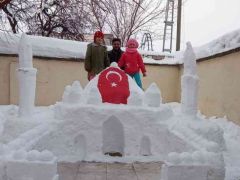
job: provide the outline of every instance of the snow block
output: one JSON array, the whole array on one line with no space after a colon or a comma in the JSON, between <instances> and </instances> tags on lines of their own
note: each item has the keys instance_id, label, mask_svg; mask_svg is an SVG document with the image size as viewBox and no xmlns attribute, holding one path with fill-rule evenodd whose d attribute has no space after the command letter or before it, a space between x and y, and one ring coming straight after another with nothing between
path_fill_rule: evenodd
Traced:
<instances>
[{"instance_id":1,"label":"snow block","mask_svg":"<svg viewBox=\"0 0 240 180\"><path fill-rule=\"evenodd\" d=\"M143 104L143 99L141 94L137 91L132 91L128 99L128 103L126 104L133 106L142 106Z\"/></svg>"},{"instance_id":2,"label":"snow block","mask_svg":"<svg viewBox=\"0 0 240 180\"><path fill-rule=\"evenodd\" d=\"M196 56L194 51L190 42L187 42L186 45L186 51L185 49L183 60L184 58L184 69L183 74L186 75L197 75L197 71Z\"/></svg>"},{"instance_id":3,"label":"snow block","mask_svg":"<svg viewBox=\"0 0 240 180\"><path fill-rule=\"evenodd\" d=\"M8 162L7 163L7 175L8 179L15 180L53 180L55 176L56 178L57 168L57 164L53 162L54 163L50 163L32 162L28 162L14 161L10 161Z\"/></svg>"},{"instance_id":4,"label":"snow block","mask_svg":"<svg viewBox=\"0 0 240 180\"><path fill-rule=\"evenodd\" d=\"M87 104L96 104L94 105L98 104L101 104L102 102L101 94L100 94L99 90L95 87L94 87L90 89L87 99Z\"/></svg>"},{"instance_id":5,"label":"snow block","mask_svg":"<svg viewBox=\"0 0 240 180\"><path fill-rule=\"evenodd\" d=\"M37 69L33 68L19 68L18 71L19 89L19 116L24 117L22 116L27 116L32 115L34 110L35 104L35 99L36 81L36 77Z\"/></svg>"},{"instance_id":6,"label":"snow block","mask_svg":"<svg viewBox=\"0 0 240 180\"><path fill-rule=\"evenodd\" d=\"M4 161L0 161L0 180L6 180L6 163Z\"/></svg>"},{"instance_id":7,"label":"snow block","mask_svg":"<svg viewBox=\"0 0 240 180\"><path fill-rule=\"evenodd\" d=\"M83 98L82 95L83 89L79 81L74 81L72 85L73 86L66 86L65 89L63 96L63 98L62 98L64 103L68 103L73 104L81 103Z\"/></svg>"},{"instance_id":8,"label":"snow block","mask_svg":"<svg viewBox=\"0 0 240 180\"><path fill-rule=\"evenodd\" d=\"M216 167L201 165L163 165L161 172L161 180L205 180L224 180L225 178L225 170L224 168Z\"/></svg>"},{"instance_id":9,"label":"snow block","mask_svg":"<svg viewBox=\"0 0 240 180\"><path fill-rule=\"evenodd\" d=\"M181 78L181 86L182 93L181 91L181 96L182 112L189 115L196 115L197 113L197 106L198 88L198 84L199 80L197 76L187 75L183 75Z\"/></svg>"},{"instance_id":10,"label":"snow block","mask_svg":"<svg viewBox=\"0 0 240 180\"><path fill-rule=\"evenodd\" d=\"M144 103L146 106L155 107L159 107L162 102L161 92L160 91L158 87L155 83L152 83L145 92L144 99Z\"/></svg>"},{"instance_id":11,"label":"snow block","mask_svg":"<svg viewBox=\"0 0 240 180\"><path fill-rule=\"evenodd\" d=\"M198 87L198 83L199 79L197 75L197 71L196 56L193 50L192 46L190 42L187 42L186 47L187 45L186 51L185 49L183 60L184 58L184 69L183 74L181 78L181 91L182 89L181 96L182 112L189 115L194 116L197 114L197 109Z\"/></svg>"},{"instance_id":12,"label":"snow block","mask_svg":"<svg viewBox=\"0 0 240 180\"><path fill-rule=\"evenodd\" d=\"M68 149L69 139L74 138L76 133L82 133L86 138L87 151L88 157L99 152L99 156L109 152L118 152L125 156L139 156L139 154L144 155L156 155L167 156L168 153L173 152L180 152L193 151L197 150L194 148L184 140L172 133L165 124L173 115L172 109L168 106L163 104L159 107L155 108L122 105L108 104L100 105L102 106L79 104L74 106L70 106L63 103L57 103L55 107L55 117L62 120L56 130L57 134L60 139L51 138L47 137L47 140L53 140L46 146L42 145L38 147L45 147L59 158L59 154L54 153L53 149L49 149L49 145L61 142L61 148ZM141 141L143 136L146 136L150 139ZM61 129L61 131L57 130L57 129ZM65 151L70 153L70 151Z\"/></svg>"},{"instance_id":13,"label":"snow block","mask_svg":"<svg viewBox=\"0 0 240 180\"><path fill-rule=\"evenodd\" d=\"M5 115L4 117L3 113L0 112L0 137L4 131L4 124L6 120Z\"/></svg>"},{"instance_id":14,"label":"snow block","mask_svg":"<svg viewBox=\"0 0 240 180\"><path fill-rule=\"evenodd\" d=\"M18 52L19 56L19 67L22 68L31 68L33 67L32 56L33 58L32 51L32 46L27 35L23 33L20 40L19 44L19 48Z\"/></svg>"}]
</instances>

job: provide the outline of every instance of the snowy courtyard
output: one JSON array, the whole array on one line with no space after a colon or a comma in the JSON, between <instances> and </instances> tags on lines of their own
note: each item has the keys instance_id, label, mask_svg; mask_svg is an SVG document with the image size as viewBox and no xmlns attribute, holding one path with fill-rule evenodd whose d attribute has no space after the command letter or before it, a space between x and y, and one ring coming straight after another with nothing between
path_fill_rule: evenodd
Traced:
<instances>
[{"instance_id":1,"label":"snowy courtyard","mask_svg":"<svg viewBox=\"0 0 240 180\"><path fill-rule=\"evenodd\" d=\"M240 180L240 20L240 0L205 0L199 1L187 0L47 0L0 0L0 180Z\"/></svg>"},{"instance_id":2,"label":"snowy courtyard","mask_svg":"<svg viewBox=\"0 0 240 180\"><path fill-rule=\"evenodd\" d=\"M140 141L135 141L133 137L129 134L125 134L125 146L118 148L125 148L125 157L112 157L104 155L101 149L103 144L102 140L93 129L99 126L95 123L91 123L91 116L86 116L85 112L79 112L76 107L71 110L70 114L65 114L66 120L56 118L56 111L57 105L46 107L37 107L32 118L18 118L18 107L13 105L5 106L1 106L1 152L1 178L6 177L17 180L19 176L34 177L41 176L41 179L49 179L57 174L57 165L61 162L76 162L80 161L109 163L114 162L126 163L139 162L165 162L169 164L181 166L218 165L222 163L218 158L219 148L215 146L221 145L226 172L225 180L238 180L240 176L240 157L238 153L240 149L240 127L229 121L225 118L214 118L207 119L202 115L198 114L198 118L193 121L189 119L181 113L180 104L176 103L163 104L168 110L162 112L165 116L152 117L148 126L146 129L150 128L158 132L154 138L154 133L137 129L140 125L135 122L144 123L145 116L136 121L133 114L135 107L120 107L124 113L122 120L129 121L129 125L124 126L125 133L129 129L131 131L138 130L135 135L140 138L143 135L151 137L151 144L147 143L140 145ZM90 114L95 115L94 118L100 124L101 120L107 120L110 114L119 114L112 104L97 108L92 105L88 105L85 109ZM149 153L148 156L144 156L140 153ZM145 114L154 112L145 110ZM174 145L165 141L170 141L175 142ZM87 128L87 121L91 126ZM84 136L88 132L88 139ZM217 139L222 135L224 139ZM127 148L128 144L133 146ZM141 117L142 112L137 118ZM77 114L74 115L74 109ZM45 178L42 176L43 171ZM78 109L81 109L81 104ZM118 125L118 120L115 125ZM140 147L143 148L140 152ZM115 133L110 131L109 133Z\"/></svg>"},{"instance_id":3,"label":"snowy courtyard","mask_svg":"<svg viewBox=\"0 0 240 180\"><path fill-rule=\"evenodd\" d=\"M13 105L0 105L0 180L63 180L73 178L72 180L97 178L104 179L112 179L116 176L128 179L141 179L137 177L164 180L188 180L192 179L199 180L240 180L240 127L224 117L220 118L212 117L207 119L197 108L198 85L199 79L197 73L196 56L190 43L187 43L187 47L181 58L183 60L184 70L181 79L181 102L163 103L160 88L154 83L144 90L138 87L131 77L123 74L116 64L112 64L93 79L83 88L80 81L75 81L71 84L66 86L62 96L62 100L50 106L38 107L34 105L37 69L33 68L31 43L27 40L27 35L23 35L20 42L18 75L19 85L19 106ZM119 98L114 89L122 79L125 76L129 92L127 103L123 104L107 102L103 103L103 95L100 89L100 78L103 73L113 86L111 99ZM207 53L202 47L198 52Z\"/></svg>"}]
</instances>

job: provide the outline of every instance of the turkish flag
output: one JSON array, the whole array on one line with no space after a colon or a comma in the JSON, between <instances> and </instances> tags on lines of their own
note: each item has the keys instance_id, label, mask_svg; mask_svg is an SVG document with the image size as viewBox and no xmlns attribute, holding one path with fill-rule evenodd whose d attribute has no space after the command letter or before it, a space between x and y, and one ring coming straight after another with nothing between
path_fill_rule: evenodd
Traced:
<instances>
[{"instance_id":1,"label":"turkish flag","mask_svg":"<svg viewBox=\"0 0 240 180\"><path fill-rule=\"evenodd\" d=\"M109 67L101 72L99 76L98 83L98 88L100 93L102 97L102 102L106 102L116 104L127 104L127 100L130 94L129 88L128 77L125 73L125 72L118 68L114 67Z\"/></svg>"}]
</instances>

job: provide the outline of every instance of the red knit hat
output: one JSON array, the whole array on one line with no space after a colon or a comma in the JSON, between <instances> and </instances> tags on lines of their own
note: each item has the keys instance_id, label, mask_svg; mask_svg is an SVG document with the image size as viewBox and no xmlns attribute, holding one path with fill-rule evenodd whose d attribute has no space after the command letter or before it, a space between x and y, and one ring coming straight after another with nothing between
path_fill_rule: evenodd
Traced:
<instances>
[{"instance_id":1,"label":"red knit hat","mask_svg":"<svg viewBox=\"0 0 240 180\"><path fill-rule=\"evenodd\" d=\"M134 48L138 48L139 44L138 44L137 40L133 39L129 39L126 45L128 48L130 44L133 44L134 46Z\"/></svg>"},{"instance_id":2,"label":"red knit hat","mask_svg":"<svg viewBox=\"0 0 240 180\"><path fill-rule=\"evenodd\" d=\"M104 34L100 31L96 31L94 35L94 43L96 39L96 38L100 38L104 39Z\"/></svg>"}]
</instances>

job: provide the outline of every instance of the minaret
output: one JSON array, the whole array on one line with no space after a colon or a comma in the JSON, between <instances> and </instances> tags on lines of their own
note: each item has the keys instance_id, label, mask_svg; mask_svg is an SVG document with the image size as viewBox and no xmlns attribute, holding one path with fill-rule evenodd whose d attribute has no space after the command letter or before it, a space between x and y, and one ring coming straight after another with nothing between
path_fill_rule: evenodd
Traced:
<instances>
[{"instance_id":1,"label":"minaret","mask_svg":"<svg viewBox=\"0 0 240 180\"><path fill-rule=\"evenodd\" d=\"M186 114L196 116L198 108L197 105L198 85L199 79L197 75L197 68L196 61L196 57L191 44L190 42L187 42L187 47L184 53L184 58L183 56L184 64L184 69L183 74L181 78L181 104L182 112Z\"/></svg>"},{"instance_id":2,"label":"minaret","mask_svg":"<svg viewBox=\"0 0 240 180\"><path fill-rule=\"evenodd\" d=\"M28 38L26 34L22 34L19 44L19 68L17 69L18 73L19 89L19 115L20 117L32 115L33 111L34 111L35 101L36 78L37 69L33 68L32 55L32 48L31 44L28 40Z\"/></svg>"}]
</instances>

